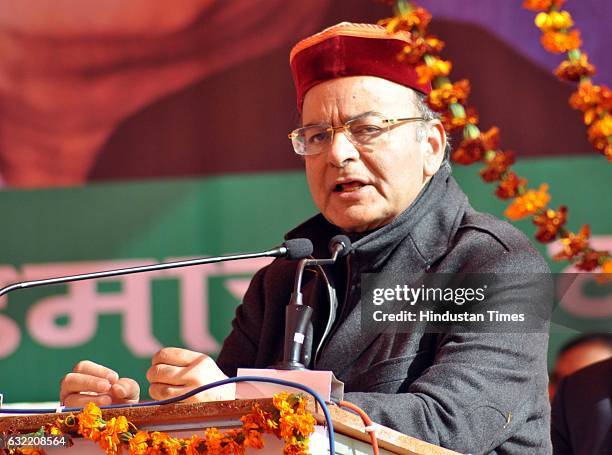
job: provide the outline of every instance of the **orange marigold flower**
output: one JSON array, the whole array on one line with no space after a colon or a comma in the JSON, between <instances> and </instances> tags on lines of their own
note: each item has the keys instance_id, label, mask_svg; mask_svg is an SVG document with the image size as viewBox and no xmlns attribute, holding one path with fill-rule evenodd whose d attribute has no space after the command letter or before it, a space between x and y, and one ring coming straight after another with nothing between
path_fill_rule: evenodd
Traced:
<instances>
[{"instance_id":1,"label":"orange marigold flower","mask_svg":"<svg viewBox=\"0 0 612 455\"><path fill-rule=\"evenodd\" d=\"M570 100L571 107L584 112L584 121L586 125L590 125L606 111L612 110L612 90L605 86L593 85L591 82L587 81L579 84L578 90L571 95Z\"/></svg>"},{"instance_id":2,"label":"orange marigold flower","mask_svg":"<svg viewBox=\"0 0 612 455\"><path fill-rule=\"evenodd\" d=\"M524 8L534 11L539 11L548 10L552 7L560 8L566 0L525 0L523 4Z\"/></svg>"},{"instance_id":3,"label":"orange marigold flower","mask_svg":"<svg viewBox=\"0 0 612 455\"><path fill-rule=\"evenodd\" d=\"M443 49L445 46L445 42L433 35L428 35L425 39L428 49L428 53L440 53Z\"/></svg>"},{"instance_id":4,"label":"orange marigold flower","mask_svg":"<svg viewBox=\"0 0 612 455\"><path fill-rule=\"evenodd\" d=\"M603 256L600 260L601 268L601 273L596 276L596 281L600 284L605 284L612 283L612 259L609 255L609 252L603 252Z\"/></svg>"},{"instance_id":5,"label":"orange marigold flower","mask_svg":"<svg viewBox=\"0 0 612 455\"><path fill-rule=\"evenodd\" d=\"M149 435L148 431L139 431L129 439L128 443L130 452L136 455L145 455L148 449Z\"/></svg>"},{"instance_id":6,"label":"orange marigold flower","mask_svg":"<svg viewBox=\"0 0 612 455\"><path fill-rule=\"evenodd\" d=\"M445 130L449 133L456 131L465 127L469 123L474 125L478 125L479 119L478 114L473 109L469 109L465 117L458 117L454 116L448 111L442 112L440 115L440 120L443 125Z\"/></svg>"},{"instance_id":7,"label":"orange marigold flower","mask_svg":"<svg viewBox=\"0 0 612 455\"><path fill-rule=\"evenodd\" d=\"M454 103L464 104L470 92L470 84L468 80L464 79L452 84L449 83L431 91L428 97L427 102L432 109L439 112L444 111L448 109L449 104Z\"/></svg>"},{"instance_id":8,"label":"orange marigold flower","mask_svg":"<svg viewBox=\"0 0 612 455\"><path fill-rule=\"evenodd\" d=\"M586 250L580 259L575 265L577 269L585 271L592 271L599 267L601 261L608 256L606 251Z\"/></svg>"},{"instance_id":9,"label":"orange marigold flower","mask_svg":"<svg viewBox=\"0 0 612 455\"><path fill-rule=\"evenodd\" d=\"M596 149L605 155L610 159L611 157L610 147L612 147L612 115L608 114L593 123L588 130L588 136L589 140Z\"/></svg>"},{"instance_id":10,"label":"orange marigold flower","mask_svg":"<svg viewBox=\"0 0 612 455\"><path fill-rule=\"evenodd\" d=\"M579 81L583 77L589 77L593 75L596 70L594 66L588 62L588 57L586 53L582 53L578 60L565 60L556 68L555 73L558 78L562 80L575 82Z\"/></svg>"},{"instance_id":11,"label":"orange marigold flower","mask_svg":"<svg viewBox=\"0 0 612 455\"><path fill-rule=\"evenodd\" d=\"M446 61L436 58L430 63L426 64L421 64L416 67L416 71L418 78L418 83L424 84L431 81L437 77L446 77L450 72L452 68L452 64L450 61Z\"/></svg>"},{"instance_id":12,"label":"orange marigold flower","mask_svg":"<svg viewBox=\"0 0 612 455\"><path fill-rule=\"evenodd\" d=\"M567 217L567 207L561 206L557 211L550 209L548 209L541 213L534 216L533 219L533 223L539 227L535 235L537 240L543 243L548 243L555 240L561 227L566 223Z\"/></svg>"},{"instance_id":13,"label":"orange marigold flower","mask_svg":"<svg viewBox=\"0 0 612 455\"><path fill-rule=\"evenodd\" d=\"M16 453L20 455L45 455L46 453L43 448L35 447L24 447L18 448ZM10 452L10 448L8 453L12 453L14 452Z\"/></svg>"},{"instance_id":14,"label":"orange marigold flower","mask_svg":"<svg viewBox=\"0 0 612 455\"><path fill-rule=\"evenodd\" d=\"M569 233L561 239L562 251L553 256L553 260L562 260L566 259L570 260L582 253L587 247L588 249L590 234L590 229L589 225L583 225L578 234Z\"/></svg>"},{"instance_id":15,"label":"orange marigold flower","mask_svg":"<svg viewBox=\"0 0 612 455\"><path fill-rule=\"evenodd\" d=\"M301 447L300 446L286 445L283 452L283 455L309 455L307 448Z\"/></svg>"},{"instance_id":16,"label":"orange marigold flower","mask_svg":"<svg viewBox=\"0 0 612 455\"><path fill-rule=\"evenodd\" d=\"M490 160L486 162L486 167L480 170L480 175L485 182L493 182L499 180L501 177L515 161L513 151L496 151L494 157Z\"/></svg>"},{"instance_id":17,"label":"orange marigold flower","mask_svg":"<svg viewBox=\"0 0 612 455\"><path fill-rule=\"evenodd\" d=\"M565 11L552 11L548 13L542 12L537 15L534 21L537 27L541 29L543 32L554 31L558 31L570 28L574 25L573 21L569 12Z\"/></svg>"},{"instance_id":18,"label":"orange marigold flower","mask_svg":"<svg viewBox=\"0 0 612 455\"><path fill-rule=\"evenodd\" d=\"M512 220L519 220L533 214L546 207L546 206L550 200L550 196L547 191L548 189L548 184L542 184L538 190L530 189L522 195L516 197L507 208L505 211L505 215Z\"/></svg>"},{"instance_id":19,"label":"orange marigold flower","mask_svg":"<svg viewBox=\"0 0 612 455\"><path fill-rule=\"evenodd\" d=\"M45 433L47 433L51 435L63 435L64 433L59 427L53 424L46 424L45 427Z\"/></svg>"},{"instance_id":20,"label":"orange marigold flower","mask_svg":"<svg viewBox=\"0 0 612 455\"><path fill-rule=\"evenodd\" d=\"M185 450L185 455L199 455L206 452L206 441L197 435L194 435L188 440L183 441L186 443L184 450Z\"/></svg>"},{"instance_id":21,"label":"orange marigold flower","mask_svg":"<svg viewBox=\"0 0 612 455\"><path fill-rule=\"evenodd\" d=\"M102 417L101 411L94 403L90 402L85 407L78 415L78 432L84 437L98 442L100 435L100 426L104 424Z\"/></svg>"},{"instance_id":22,"label":"orange marigold flower","mask_svg":"<svg viewBox=\"0 0 612 455\"><path fill-rule=\"evenodd\" d=\"M244 437L244 441L245 447L251 447L256 449L260 449L264 447L263 434L263 430L259 427L254 424L243 424Z\"/></svg>"},{"instance_id":23,"label":"orange marigold flower","mask_svg":"<svg viewBox=\"0 0 612 455\"><path fill-rule=\"evenodd\" d=\"M599 105L608 110L612 109L612 92L607 86L593 85L590 81L580 82L577 92L574 92L570 98L570 105L575 109L585 111Z\"/></svg>"},{"instance_id":24,"label":"orange marigold flower","mask_svg":"<svg viewBox=\"0 0 612 455\"><path fill-rule=\"evenodd\" d=\"M464 127L469 123L474 125L478 125L479 119L477 112L472 108L467 108L465 117L459 117L453 116L450 111L445 111L440 114L440 120L448 134Z\"/></svg>"},{"instance_id":25,"label":"orange marigold flower","mask_svg":"<svg viewBox=\"0 0 612 455\"><path fill-rule=\"evenodd\" d=\"M165 433L159 432L152 432L149 437L150 445L153 450L149 450L149 452L156 453L161 453L169 455L178 455L180 448L181 450L182 445L181 441Z\"/></svg>"},{"instance_id":26,"label":"orange marigold flower","mask_svg":"<svg viewBox=\"0 0 612 455\"><path fill-rule=\"evenodd\" d=\"M411 64L416 64L422 59L425 54L435 54L440 52L444 46L444 42L440 40L436 37L431 35L426 37L411 35L411 39L409 43L404 46L397 58L401 61L406 61Z\"/></svg>"},{"instance_id":27,"label":"orange marigold flower","mask_svg":"<svg viewBox=\"0 0 612 455\"><path fill-rule=\"evenodd\" d=\"M109 455L114 455L118 453L118 448L121 443L120 436L123 434L128 432L129 426L127 419L123 416L118 416L120 417L110 419L106 424L103 430L101 431L98 443L103 450Z\"/></svg>"},{"instance_id":28,"label":"orange marigold flower","mask_svg":"<svg viewBox=\"0 0 612 455\"><path fill-rule=\"evenodd\" d=\"M273 405L280 413L281 417L284 415L289 414L293 412L293 408L289 401L292 395L286 392L280 392L282 393L275 394L273 398Z\"/></svg>"},{"instance_id":29,"label":"orange marigold flower","mask_svg":"<svg viewBox=\"0 0 612 455\"><path fill-rule=\"evenodd\" d=\"M499 143L499 129L496 127L492 127L486 132L482 133L478 138L474 139L464 138L459 147L451 155L452 160L460 164L468 165L481 160L484 154L488 150L492 150L497 148Z\"/></svg>"},{"instance_id":30,"label":"orange marigold flower","mask_svg":"<svg viewBox=\"0 0 612 455\"><path fill-rule=\"evenodd\" d=\"M523 178L519 178L518 175L510 171L505 176L500 182L496 190L496 194L499 198L504 199L509 199L517 196L519 192L519 188L527 185L527 180Z\"/></svg>"},{"instance_id":31,"label":"orange marigold flower","mask_svg":"<svg viewBox=\"0 0 612 455\"><path fill-rule=\"evenodd\" d=\"M572 30L566 33L562 32L550 31L545 32L541 37L541 43L546 50L553 53L562 53L579 48L582 44L579 30Z\"/></svg>"},{"instance_id":32,"label":"orange marigold flower","mask_svg":"<svg viewBox=\"0 0 612 455\"><path fill-rule=\"evenodd\" d=\"M386 18L378 21L378 25L386 27L388 33L392 34L401 31L405 31L412 32L417 31L422 34L424 33L431 20L431 14L423 8L418 7L405 14L395 16L390 18Z\"/></svg>"},{"instance_id":33,"label":"orange marigold flower","mask_svg":"<svg viewBox=\"0 0 612 455\"><path fill-rule=\"evenodd\" d=\"M221 446L224 439L224 435L216 428L210 428L205 430L205 436L206 446L207 450L214 453L221 450Z\"/></svg>"}]
</instances>

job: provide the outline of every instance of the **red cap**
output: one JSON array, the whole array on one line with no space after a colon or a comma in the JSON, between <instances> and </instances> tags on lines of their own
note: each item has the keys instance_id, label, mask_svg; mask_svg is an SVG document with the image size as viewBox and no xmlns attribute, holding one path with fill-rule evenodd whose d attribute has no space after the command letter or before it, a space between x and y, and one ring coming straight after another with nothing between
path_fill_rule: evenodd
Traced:
<instances>
[{"instance_id":1,"label":"red cap","mask_svg":"<svg viewBox=\"0 0 612 455\"><path fill-rule=\"evenodd\" d=\"M398 60L397 56L410 41L410 33L402 31L390 35L384 27L371 24L358 24L343 22L328 28L297 43L290 52L290 64L297 95L297 106L301 113L305 93L315 85L331 79L350 76L376 76L403 85L426 94L431 93L431 83L419 83L415 66Z\"/></svg>"}]
</instances>

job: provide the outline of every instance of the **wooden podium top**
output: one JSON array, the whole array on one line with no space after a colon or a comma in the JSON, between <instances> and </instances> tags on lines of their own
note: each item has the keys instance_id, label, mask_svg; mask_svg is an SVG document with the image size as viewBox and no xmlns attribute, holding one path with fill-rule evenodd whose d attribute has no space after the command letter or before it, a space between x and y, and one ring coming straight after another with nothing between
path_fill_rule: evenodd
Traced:
<instances>
[{"instance_id":1,"label":"wooden podium top","mask_svg":"<svg viewBox=\"0 0 612 455\"><path fill-rule=\"evenodd\" d=\"M180 403L161 406L103 409L102 413L105 420L122 414L139 428L148 429L159 429L163 432L165 428L200 429L210 426L224 426L219 422L227 424L236 421L251 410L256 402L265 410L271 411L273 407L271 398L186 404ZM376 431L379 447L392 453L406 455L449 455L457 453L403 434L379 425ZM0 417L0 433L19 432L23 433L37 431L44 424L53 422L58 417L65 418L69 413L24 415ZM363 422L359 416L331 405L329 409L333 422L335 432L345 435L351 438L369 443L370 437L365 431ZM325 416L314 400L310 399L307 408L321 425L325 423Z\"/></svg>"}]
</instances>

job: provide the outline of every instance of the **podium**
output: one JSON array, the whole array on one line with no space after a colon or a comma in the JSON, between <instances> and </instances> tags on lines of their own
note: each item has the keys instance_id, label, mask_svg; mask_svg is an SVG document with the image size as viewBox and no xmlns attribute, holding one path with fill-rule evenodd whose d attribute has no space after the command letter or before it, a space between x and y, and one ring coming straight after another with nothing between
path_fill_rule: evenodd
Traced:
<instances>
[{"instance_id":1,"label":"podium","mask_svg":"<svg viewBox=\"0 0 612 455\"><path fill-rule=\"evenodd\" d=\"M103 410L103 418L107 420L115 416L123 415L140 429L152 431L163 431L175 437L189 437L194 434L202 434L203 429L209 427L224 429L237 428L241 426L240 417L248 413L256 402L265 410L273 410L272 399L258 399L225 401L187 404L180 403L162 406L111 409ZM369 435L365 431L361 418L354 414L331 405L329 408L335 430L336 454L349 455L364 455L372 453ZM381 454L422 455L448 455L457 453L414 438L382 426L377 426L376 433ZM26 433L36 431L46 423L52 423L58 417L64 418L68 413L56 414L30 415L0 417L0 433ZM316 418L317 425L310 439L309 452L314 455L329 454L327 431L325 427L325 417L314 400L309 400L307 410ZM74 446L70 448L44 448L49 454L62 453L79 455L99 455L104 453L94 442L73 436ZM249 449L245 452L249 455L264 454L282 454L283 443L272 435L264 435L265 446L262 450Z\"/></svg>"}]
</instances>

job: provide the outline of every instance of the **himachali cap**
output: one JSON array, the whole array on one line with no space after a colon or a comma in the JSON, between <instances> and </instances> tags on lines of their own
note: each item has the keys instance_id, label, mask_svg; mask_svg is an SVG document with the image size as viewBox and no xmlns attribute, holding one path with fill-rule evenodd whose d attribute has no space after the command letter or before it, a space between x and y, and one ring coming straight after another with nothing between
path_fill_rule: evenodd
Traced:
<instances>
[{"instance_id":1,"label":"himachali cap","mask_svg":"<svg viewBox=\"0 0 612 455\"><path fill-rule=\"evenodd\" d=\"M296 89L298 110L301 112L305 94L311 88L320 83L331 79L350 76L376 76L411 88L428 95L431 90L431 83L419 84L415 66L398 60L397 56L410 41L410 34L404 30L390 35L385 28L377 25L342 22L304 39L294 46L290 54L290 65Z\"/></svg>"}]
</instances>

